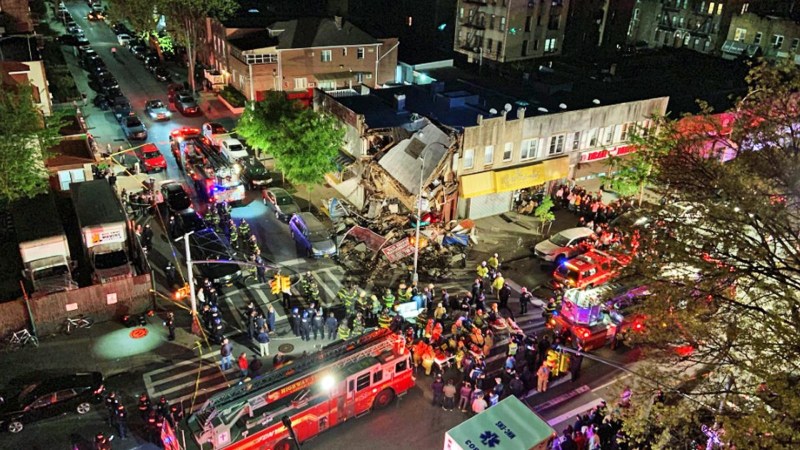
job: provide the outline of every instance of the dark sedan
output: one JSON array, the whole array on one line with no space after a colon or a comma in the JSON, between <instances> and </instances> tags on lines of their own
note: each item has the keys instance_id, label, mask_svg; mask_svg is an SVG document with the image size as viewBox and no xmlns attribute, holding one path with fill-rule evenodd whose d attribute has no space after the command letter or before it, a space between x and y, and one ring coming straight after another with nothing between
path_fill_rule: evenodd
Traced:
<instances>
[{"instance_id":1,"label":"dark sedan","mask_svg":"<svg viewBox=\"0 0 800 450\"><path fill-rule=\"evenodd\" d=\"M161 190L165 205L170 214L176 214L192 207L192 201L181 183L169 180L161 185Z\"/></svg>"},{"instance_id":2,"label":"dark sedan","mask_svg":"<svg viewBox=\"0 0 800 450\"><path fill-rule=\"evenodd\" d=\"M103 376L98 372L88 372L65 375L54 375L39 377L30 377L15 390L10 391L0 398L0 427L12 433L20 433L27 424L73 411L81 415L88 413L94 405L101 401L104 388L103 383Z\"/></svg>"},{"instance_id":3,"label":"dark sedan","mask_svg":"<svg viewBox=\"0 0 800 450\"><path fill-rule=\"evenodd\" d=\"M210 279L214 284L225 286L230 285L239 280L241 276L241 269L239 265L236 261L235 253L227 242L223 239L212 229L208 229L196 231L190 236L190 242L192 255L192 259L198 261L206 260L209 261L213 260L220 261L219 263L209 263L199 264L196 266L201 272L203 277Z\"/></svg>"}]
</instances>

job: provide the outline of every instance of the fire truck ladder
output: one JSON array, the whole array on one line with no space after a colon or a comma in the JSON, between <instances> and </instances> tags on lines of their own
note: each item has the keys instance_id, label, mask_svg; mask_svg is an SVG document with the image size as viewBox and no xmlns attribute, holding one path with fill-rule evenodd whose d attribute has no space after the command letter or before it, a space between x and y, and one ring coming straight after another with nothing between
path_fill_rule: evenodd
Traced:
<instances>
[{"instance_id":1,"label":"fire truck ladder","mask_svg":"<svg viewBox=\"0 0 800 450\"><path fill-rule=\"evenodd\" d=\"M216 170L223 168L230 167L230 164L218 153L208 146L202 138L198 137L199 138L194 138L196 142L195 144L203 153L212 166Z\"/></svg>"},{"instance_id":2,"label":"fire truck ladder","mask_svg":"<svg viewBox=\"0 0 800 450\"><path fill-rule=\"evenodd\" d=\"M305 372L311 369L326 366L338 367L364 357L366 355L375 354L392 348L393 344L392 340L386 338L392 334L391 329L372 329L366 333L339 343L335 343L303 358L268 374L249 383L234 386L210 398L196 414L197 421L204 427L214 418L222 405L251 396L255 392L282 381L295 374Z\"/></svg>"}]
</instances>

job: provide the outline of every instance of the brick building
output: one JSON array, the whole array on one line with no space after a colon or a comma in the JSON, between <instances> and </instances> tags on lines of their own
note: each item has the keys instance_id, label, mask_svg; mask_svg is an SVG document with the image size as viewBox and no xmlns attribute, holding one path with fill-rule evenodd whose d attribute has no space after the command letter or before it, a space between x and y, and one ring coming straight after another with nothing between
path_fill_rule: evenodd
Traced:
<instances>
[{"instance_id":1,"label":"brick building","mask_svg":"<svg viewBox=\"0 0 800 450\"><path fill-rule=\"evenodd\" d=\"M5 31L0 31L0 34L29 33L33 31L33 24L28 0L0 0L0 27L4 27Z\"/></svg>"}]
</instances>

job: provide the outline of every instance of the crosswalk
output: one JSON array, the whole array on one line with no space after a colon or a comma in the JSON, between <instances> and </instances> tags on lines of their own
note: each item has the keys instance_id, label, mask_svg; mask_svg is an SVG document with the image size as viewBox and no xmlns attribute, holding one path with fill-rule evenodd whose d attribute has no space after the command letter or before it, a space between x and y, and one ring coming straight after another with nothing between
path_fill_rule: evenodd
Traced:
<instances>
[{"instance_id":1,"label":"crosswalk","mask_svg":"<svg viewBox=\"0 0 800 450\"><path fill-rule=\"evenodd\" d=\"M218 363L217 352L209 352L196 358L175 363L167 367L148 372L143 375L144 383L149 396L155 401L162 396L166 397L171 404L181 404L186 411L197 409L212 394L228 387L237 381L231 381L230 375L222 372Z\"/></svg>"}]
</instances>

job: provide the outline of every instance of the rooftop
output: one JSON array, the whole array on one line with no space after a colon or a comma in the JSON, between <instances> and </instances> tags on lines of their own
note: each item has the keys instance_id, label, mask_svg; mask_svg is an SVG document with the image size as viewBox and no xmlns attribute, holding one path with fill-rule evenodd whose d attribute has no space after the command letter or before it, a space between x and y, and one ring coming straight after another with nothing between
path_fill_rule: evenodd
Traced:
<instances>
[{"instance_id":1,"label":"rooftop","mask_svg":"<svg viewBox=\"0 0 800 450\"><path fill-rule=\"evenodd\" d=\"M448 152L451 142L451 138L435 125L429 122L422 129L409 138L401 141L394 146L380 159L379 164L411 194L418 194L421 183L420 179L421 173L424 169L423 181L427 182L434 173Z\"/></svg>"},{"instance_id":2,"label":"rooftop","mask_svg":"<svg viewBox=\"0 0 800 450\"><path fill-rule=\"evenodd\" d=\"M275 22L268 27L272 30L283 30L278 36L278 49L305 48L331 46L359 45L376 44L378 40L346 20L342 21L340 27L333 18L304 17L297 19Z\"/></svg>"},{"instance_id":3,"label":"rooftop","mask_svg":"<svg viewBox=\"0 0 800 450\"><path fill-rule=\"evenodd\" d=\"M7 61L38 61L42 59L41 55L38 51L36 38L32 36L22 35L10 36L4 37L0 44L0 51L2 55L2 60Z\"/></svg>"}]
</instances>

